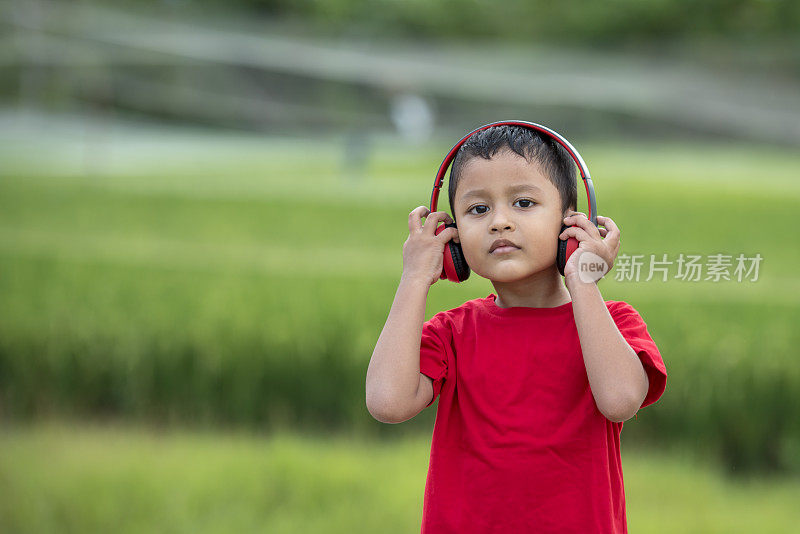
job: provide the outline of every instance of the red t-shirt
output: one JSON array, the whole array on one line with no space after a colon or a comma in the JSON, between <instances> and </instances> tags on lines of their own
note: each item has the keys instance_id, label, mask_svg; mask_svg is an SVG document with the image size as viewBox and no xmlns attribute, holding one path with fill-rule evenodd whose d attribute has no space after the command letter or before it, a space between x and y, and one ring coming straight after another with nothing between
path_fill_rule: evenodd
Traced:
<instances>
[{"instance_id":1,"label":"red t-shirt","mask_svg":"<svg viewBox=\"0 0 800 534\"><path fill-rule=\"evenodd\" d=\"M420 355L420 371L434 380L434 400L439 396L424 497L422 534L468 533L627 533L625 501L620 453L620 434L623 424L610 421L598 410L590 389L571 302L554 308L498 307L492 294L485 298L471 300L454 309L438 313L423 325ZM637 353L649 378L649 390L641 407L654 403L664 392L667 377L664 362L640 315L627 302L606 300L607 308L624 338Z\"/></svg>"}]
</instances>

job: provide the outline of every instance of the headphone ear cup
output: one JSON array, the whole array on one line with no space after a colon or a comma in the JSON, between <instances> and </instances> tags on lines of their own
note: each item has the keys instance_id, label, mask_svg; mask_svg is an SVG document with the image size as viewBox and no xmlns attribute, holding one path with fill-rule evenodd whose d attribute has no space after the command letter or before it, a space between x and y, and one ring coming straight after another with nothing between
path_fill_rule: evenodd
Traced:
<instances>
[{"instance_id":1,"label":"headphone ear cup","mask_svg":"<svg viewBox=\"0 0 800 534\"><path fill-rule=\"evenodd\" d=\"M471 271L464 257L460 244L450 239L446 244L443 251L443 268L439 279L446 279L457 283L468 279ZM456 227L456 223L447 223L437 229L434 235L437 235L446 228L452 227Z\"/></svg>"},{"instance_id":2,"label":"headphone ear cup","mask_svg":"<svg viewBox=\"0 0 800 534\"><path fill-rule=\"evenodd\" d=\"M567 262L572 253L579 247L579 241L573 237L570 237L565 240L557 239L558 243L557 248L557 255L556 262L559 273L564 277L564 270ZM568 226L563 224L559 232L559 235L565 230L569 228Z\"/></svg>"},{"instance_id":3,"label":"headphone ear cup","mask_svg":"<svg viewBox=\"0 0 800 534\"><path fill-rule=\"evenodd\" d=\"M449 249L452 260L452 265L453 267L452 274L456 276L448 276L448 279L457 282L461 282L468 279L471 271L464 257L460 243L457 243L451 240L447 245L446 249Z\"/></svg>"}]
</instances>

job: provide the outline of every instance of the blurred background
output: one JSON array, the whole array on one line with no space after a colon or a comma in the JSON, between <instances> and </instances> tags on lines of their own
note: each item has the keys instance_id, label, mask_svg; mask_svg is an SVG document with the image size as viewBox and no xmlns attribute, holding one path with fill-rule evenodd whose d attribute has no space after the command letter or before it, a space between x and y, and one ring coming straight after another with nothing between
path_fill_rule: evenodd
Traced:
<instances>
[{"instance_id":1,"label":"blurred background","mask_svg":"<svg viewBox=\"0 0 800 534\"><path fill-rule=\"evenodd\" d=\"M800 249L792 216L800 209L800 7L795 0L545 1L409 0L3 1L0 7L0 532L415 532L419 529L435 405L404 424L386 425L371 419L364 402L365 371L400 280L408 212L429 202L433 179L446 152L466 133L487 122L517 118L544 124L564 134L581 152L593 176L600 213L615 219L623 234L621 254L644 255L640 281L609 275L599 283L605 299L629 301L644 317L669 371L663 398L624 424L621 446L631 532L793 532L800 520L800 276ZM731 279L682 280L674 263L665 282L659 273L645 282L650 257L732 255ZM494 292L489 281L476 276L462 284L437 282L429 293L426 317ZM762 258L757 275L737 280L733 270L737 255ZM585 193L579 184L579 209L585 210Z\"/></svg>"}]
</instances>

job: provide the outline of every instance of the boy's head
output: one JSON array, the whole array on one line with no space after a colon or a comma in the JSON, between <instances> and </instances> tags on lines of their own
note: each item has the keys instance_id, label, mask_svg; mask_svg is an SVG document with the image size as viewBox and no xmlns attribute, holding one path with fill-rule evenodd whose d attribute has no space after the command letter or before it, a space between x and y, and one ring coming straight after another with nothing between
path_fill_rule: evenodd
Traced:
<instances>
[{"instance_id":1,"label":"boy's head","mask_svg":"<svg viewBox=\"0 0 800 534\"><path fill-rule=\"evenodd\" d=\"M555 267L556 245L563 218L577 206L577 188L574 162L564 148L548 136L521 126L501 125L476 132L460 147L452 163L449 185L449 198L452 214L458 228L458 240L470 268L478 274L493 281L508 282L524 278L536 272ZM499 239L507 239L519 248L510 251L489 252L493 243Z\"/></svg>"}]
</instances>

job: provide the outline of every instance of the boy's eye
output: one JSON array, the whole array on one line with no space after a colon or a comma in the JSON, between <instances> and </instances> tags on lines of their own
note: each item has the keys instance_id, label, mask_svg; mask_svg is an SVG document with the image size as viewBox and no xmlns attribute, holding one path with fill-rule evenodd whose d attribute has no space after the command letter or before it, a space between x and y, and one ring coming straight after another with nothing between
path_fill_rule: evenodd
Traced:
<instances>
[{"instance_id":1,"label":"boy's eye","mask_svg":"<svg viewBox=\"0 0 800 534\"><path fill-rule=\"evenodd\" d=\"M468 213L482 214L485 213L488 208L487 206L483 205L476 205L467 210L467 214ZM485 211L479 211L475 212L474 210L478 210L482 208Z\"/></svg>"},{"instance_id":2,"label":"boy's eye","mask_svg":"<svg viewBox=\"0 0 800 534\"><path fill-rule=\"evenodd\" d=\"M487 206L478 204L473 206L467 210L467 213L473 213L479 215L485 213L489 210ZM520 207L524 208L528 208L534 206L535 202L529 199L519 199L513 204L521 203Z\"/></svg>"}]
</instances>

